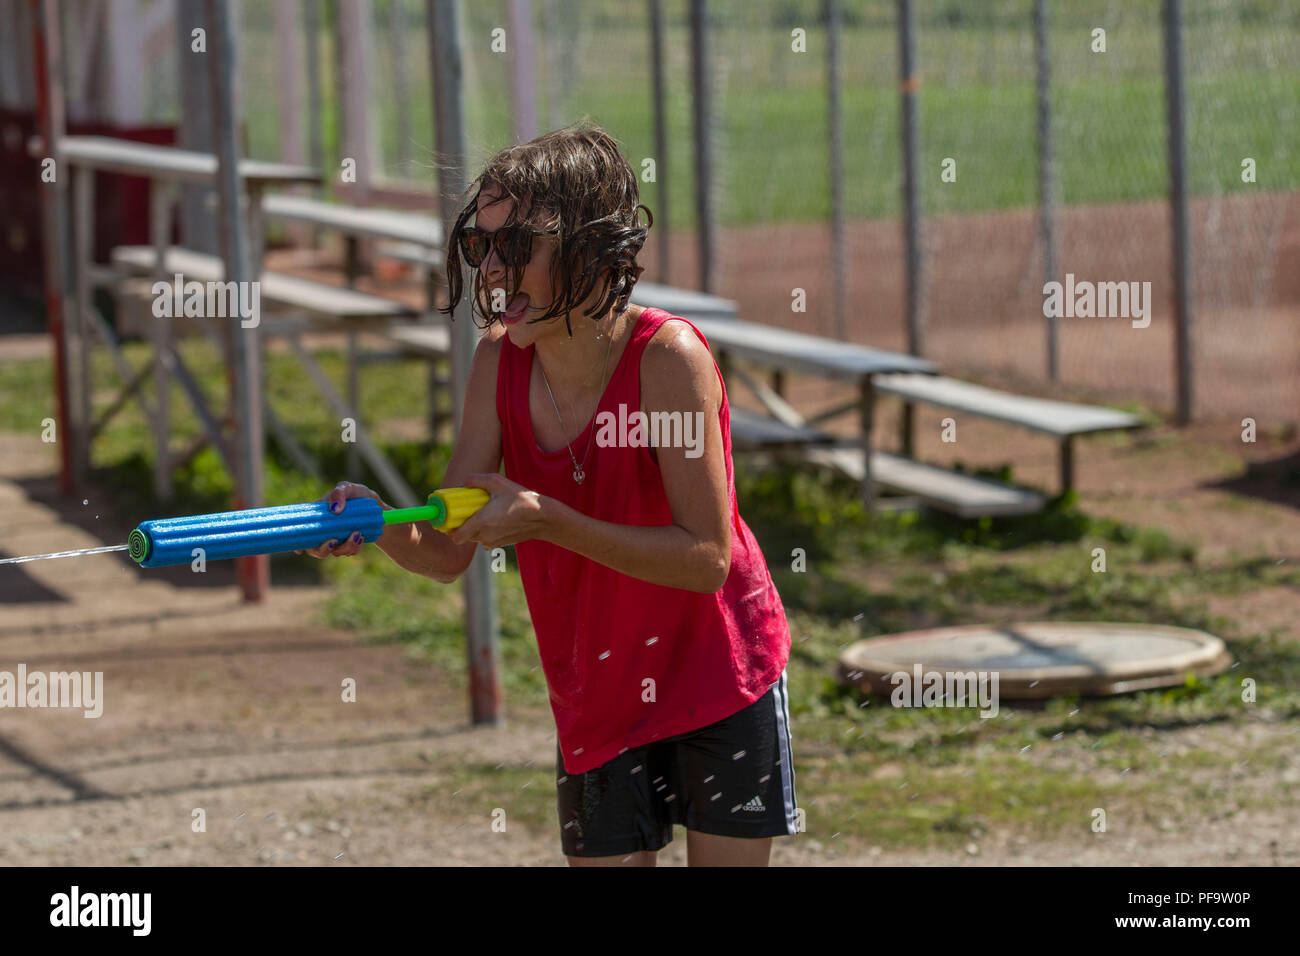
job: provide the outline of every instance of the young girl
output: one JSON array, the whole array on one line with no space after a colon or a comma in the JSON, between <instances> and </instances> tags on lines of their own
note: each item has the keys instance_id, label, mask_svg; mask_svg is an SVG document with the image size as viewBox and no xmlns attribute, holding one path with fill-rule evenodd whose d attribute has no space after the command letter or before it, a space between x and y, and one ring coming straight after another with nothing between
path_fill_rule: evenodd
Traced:
<instances>
[{"instance_id":1,"label":"young girl","mask_svg":"<svg viewBox=\"0 0 1300 956\"><path fill-rule=\"evenodd\" d=\"M487 328L473 359L462 427L442 485L486 488L492 500L460 527L444 535L426 523L389 526L376 545L401 567L441 582L453 583L469 566L477 549L514 545L557 726L558 802L562 848L571 865L652 865L677 823L686 826L690 865L767 865L772 837L795 833L795 797L785 672L791 642L785 612L755 539L737 511L726 390L703 334L688 320L629 302L649 224L642 226L636 176L606 131L583 122L498 153L466 193L474 193L449 236L447 264L451 312L463 294L461 258L473 269L473 301ZM658 431L658 446L632 424L638 412L670 414L683 428ZM348 498L380 496L362 485L342 481L326 498L338 511ZM318 557L355 554L361 547L354 536L308 552Z\"/></svg>"}]
</instances>

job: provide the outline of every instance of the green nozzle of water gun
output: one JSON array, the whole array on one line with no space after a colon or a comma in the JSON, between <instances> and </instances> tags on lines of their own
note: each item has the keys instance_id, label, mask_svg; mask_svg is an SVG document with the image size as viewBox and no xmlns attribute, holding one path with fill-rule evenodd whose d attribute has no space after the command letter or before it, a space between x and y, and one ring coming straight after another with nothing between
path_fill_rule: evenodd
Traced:
<instances>
[{"instance_id":1,"label":"green nozzle of water gun","mask_svg":"<svg viewBox=\"0 0 1300 956\"><path fill-rule=\"evenodd\" d=\"M426 505L409 508L387 510L382 513L385 525L426 520L441 531L450 531L464 523L471 515L489 502L491 496L485 489L454 487L439 489L429 495Z\"/></svg>"}]
</instances>

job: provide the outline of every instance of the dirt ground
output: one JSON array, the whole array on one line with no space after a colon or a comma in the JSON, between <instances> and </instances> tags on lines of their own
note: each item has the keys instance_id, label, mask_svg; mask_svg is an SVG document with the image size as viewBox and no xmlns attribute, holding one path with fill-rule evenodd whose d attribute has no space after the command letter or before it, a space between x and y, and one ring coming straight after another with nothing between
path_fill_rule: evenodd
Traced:
<instances>
[{"instance_id":1,"label":"dirt ground","mask_svg":"<svg viewBox=\"0 0 1300 956\"><path fill-rule=\"evenodd\" d=\"M563 865L553 807L554 730L548 715L508 713L502 728L472 729L463 700L430 665L412 661L400 648L364 646L351 634L312 625L326 588L278 585L262 607L243 606L227 568L212 567L207 575L145 573L120 554L7 567L0 591L0 669L103 670L106 702L99 720L64 711L0 710L0 864ZM1238 309L1242 324L1206 321L1197 333L1210 369L1200 392L1207 418L1189 430L1080 442L1076 454L1081 505L1087 512L1164 528L1200 544L1203 561L1263 553L1278 561L1300 561L1300 499L1268 482L1242 477L1247 463L1300 466L1300 441L1284 428L1300 405L1300 331L1296 324L1297 279L1278 276L1265 306L1249 309L1252 290L1209 286L1219 319ZM990 835L969 850L889 850L826 833L776 840L772 861L779 865L1097 865L1300 864L1300 809L1282 807L1264 811L1218 812L1185 827L1144 827L1047 843ZM928 350L949 370L1004 387L1041 386L1040 300L1030 253L1016 245L1033 224L1021 214L1000 214L938 227L926 242L940 264L928 310L935 318ZM83 506L57 498L53 449L34 436L0 436L0 551L13 555L121 543L129 529L105 525L91 496ZM1062 397L1143 398L1167 409L1171 390L1167 289L1156 283L1156 319L1147 331L1099 325L1067 328ZM729 237L722 273L749 276L743 289L720 290L739 299L746 318L787 304L794 285L825 297L826 229L790 227ZM1154 278L1167 272L1167 255L1148 242L1105 240L1137 215L1154 230L1165 227L1160 204L1086 215L1063 212L1064 265L1083 278ZM940 443L940 413L919 413L917 454L930 461L1015 465L1018 480L1054 487L1057 455L1051 441L990 423L962 420L957 445ZM852 271L853 337L886 348L902 346L898 226L867 224L850 229L852 248L876 268ZM1275 588L1213 599L1219 612L1300 640L1300 593ZM1226 216L1268 222L1280 262L1300 253L1300 202L1292 195L1265 218L1257 205ZM1211 725L1167 731L1172 746L1232 747L1233 729ZM829 406L843 396L825 384L795 380L788 395L801 407ZM1241 785L1295 789L1300 771L1293 763L1280 780L1249 767L1236 771ZM517 769L518 788L484 790L475 767ZM0 359L45 354L43 337L0 341ZM882 401L878 432L882 447L893 446L895 407ZM1255 446L1240 441L1240 415L1256 415L1263 435ZM680 829L660 863L685 863L685 835ZM979 285L980 255L994 250L985 270L1017 281ZM1225 228L1224 210L1199 209L1201 228ZM817 800L817 780L797 778L800 803ZM348 677L356 680L357 702L342 703L339 686ZM690 262L692 241L674 241L675 262ZM508 814L506 832L493 832L490 815L498 807ZM192 829L196 809L205 812L206 833Z\"/></svg>"}]
</instances>

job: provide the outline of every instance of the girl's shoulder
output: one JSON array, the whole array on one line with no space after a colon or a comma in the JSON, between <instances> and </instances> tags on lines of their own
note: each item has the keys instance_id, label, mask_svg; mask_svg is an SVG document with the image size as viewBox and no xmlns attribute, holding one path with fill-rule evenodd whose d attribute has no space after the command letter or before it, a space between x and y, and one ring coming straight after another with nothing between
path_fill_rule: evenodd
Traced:
<instances>
[{"instance_id":1,"label":"girl's shoulder","mask_svg":"<svg viewBox=\"0 0 1300 956\"><path fill-rule=\"evenodd\" d=\"M661 320L646 343L646 352L691 352L702 349L707 355L708 349L692 323L682 317L664 312L661 316L653 316L657 320ZM651 310L643 308L643 314ZM642 321L639 315L637 321Z\"/></svg>"},{"instance_id":2,"label":"girl's shoulder","mask_svg":"<svg viewBox=\"0 0 1300 956\"><path fill-rule=\"evenodd\" d=\"M681 387L693 383L697 385L709 383L715 374L715 363L710 350L693 325L681 317L668 315L646 343L641 359L641 369L643 377Z\"/></svg>"}]
</instances>

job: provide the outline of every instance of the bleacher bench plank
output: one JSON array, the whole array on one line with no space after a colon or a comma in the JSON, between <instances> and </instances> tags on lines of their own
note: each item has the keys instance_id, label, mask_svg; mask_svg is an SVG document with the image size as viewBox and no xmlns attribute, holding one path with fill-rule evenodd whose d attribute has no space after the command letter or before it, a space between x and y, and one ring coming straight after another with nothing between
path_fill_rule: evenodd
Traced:
<instances>
[{"instance_id":1,"label":"bleacher bench plank","mask_svg":"<svg viewBox=\"0 0 1300 956\"><path fill-rule=\"evenodd\" d=\"M877 375L874 380L878 392L1017 425L1063 438L1084 433L1141 427L1142 421L1132 414L1108 408L1009 394L982 386L945 377L904 373Z\"/></svg>"},{"instance_id":2,"label":"bleacher bench plank","mask_svg":"<svg viewBox=\"0 0 1300 956\"><path fill-rule=\"evenodd\" d=\"M200 183L214 183L218 172L218 158L212 154L179 149L175 147L121 140L110 137L78 135L59 137L59 150L64 158L82 167L131 175ZM239 176L249 184L319 184L321 177L320 170L299 165L248 159L238 161ZM39 149L34 155L45 156L45 147L32 142L32 147Z\"/></svg>"},{"instance_id":3,"label":"bleacher bench plank","mask_svg":"<svg viewBox=\"0 0 1300 956\"><path fill-rule=\"evenodd\" d=\"M952 471L877 450L871 457L872 482L878 487L915 497L929 506L966 518L1031 514L1043 510L1047 498L1038 492ZM807 456L810 460L837 468L859 481L863 479L863 455L856 449L810 449Z\"/></svg>"},{"instance_id":4,"label":"bleacher bench plank","mask_svg":"<svg viewBox=\"0 0 1300 956\"><path fill-rule=\"evenodd\" d=\"M391 328L385 333L386 337L395 343L404 351L427 357L446 357L450 351L450 331L447 327L438 325L408 325Z\"/></svg>"},{"instance_id":5,"label":"bleacher bench plank","mask_svg":"<svg viewBox=\"0 0 1300 956\"><path fill-rule=\"evenodd\" d=\"M723 352L770 367L857 383L864 377L905 369L920 373L931 373L936 366L927 360L792 331L774 326L738 320L687 316L703 332L714 354Z\"/></svg>"},{"instance_id":6,"label":"bleacher bench plank","mask_svg":"<svg viewBox=\"0 0 1300 956\"><path fill-rule=\"evenodd\" d=\"M656 308L693 321L699 317L734 320L738 312L738 302L694 290L688 290L639 280L633 289L631 298L639 305Z\"/></svg>"},{"instance_id":7,"label":"bleacher bench plank","mask_svg":"<svg viewBox=\"0 0 1300 956\"><path fill-rule=\"evenodd\" d=\"M821 445L837 443L838 439L816 429L791 425L766 416L730 405L730 422L733 445L749 448L791 446Z\"/></svg>"},{"instance_id":8,"label":"bleacher bench plank","mask_svg":"<svg viewBox=\"0 0 1300 956\"><path fill-rule=\"evenodd\" d=\"M374 251L376 255L385 258L435 269L443 268L446 258L440 249L434 249L418 243L391 241L377 243Z\"/></svg>"},{"instance_id":9,"label":"bleacher bench plank","mask_svg":"<svg viewBox=\"0 0 1300 956\"><path fill-rule=\"evenodd\" d=\"M872 452L872 481L878 487L914 497L927 505L965 518L1028 514L1043 510L1046 498L1038 492L948 470L884 452ZM846 441L813 428L793 426L743 409L730 407L733 449L751 449L796 446L807 447L807 460L839 469L860 482L864 479L862 450L856 447L827 447L844 445Z\"/></svg>"},{"instance_id":10,"label":"bleacher bench plank","mask_svg":"<svg viewBox=\"0 0 1300 956\"><path fill-rule=\"evenodd\" d=\"M306 223L334 229L357 236L408 242L431 248L440 248L443 244L442 222L432 216L386 209L351 206L285 194L267 194L263 200L263 212L267 218Z\"/></svg>"},{"instance_id":11,"label":"bleacher bench plank","mask_svg":"<svg viewBox=\"0 0 1300 956\"><path fill-rule=\"evenodd\" d=\"M401 302L367 293L267 271L260 276L260 294L269 303L300 309L324 317L341 320L364 319L408 319L416 314L415 310ZM224 263L217 257L181 248L170 248L166 254L164 270L168 276L178 273L187 281L224 281ZM151 246L120 246L112 251L112 262L120 268L142 275L151 275L155 272L156 254Z\"/></svg>"}]
</instances>

